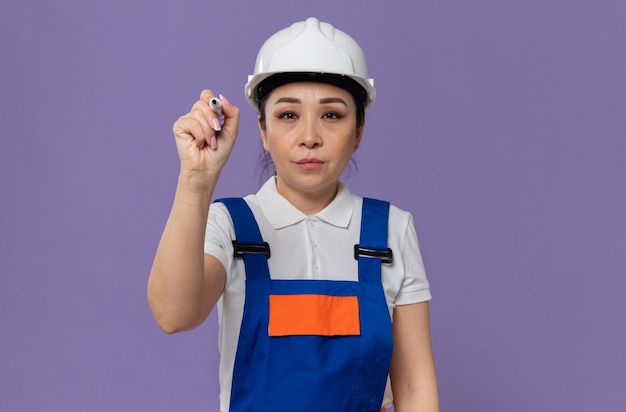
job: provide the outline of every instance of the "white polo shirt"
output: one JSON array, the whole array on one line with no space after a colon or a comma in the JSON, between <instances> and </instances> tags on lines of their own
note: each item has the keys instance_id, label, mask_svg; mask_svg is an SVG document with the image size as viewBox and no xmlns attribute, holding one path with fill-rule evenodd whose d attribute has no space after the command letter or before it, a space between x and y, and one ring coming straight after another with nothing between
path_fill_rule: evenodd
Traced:
<instances>
[{"instance_id":1,"label":"white polo shirt","mask_svg":"<svg viewBox=\"0 0 626 412\"><path fill-rule=\"evenodd\" d=\"M308 216L298 210L276 191L275 178L270 178L256 194L244 197L255 217L264 241L270 245L271 257L268 262L271 279L291 279L358 280L358 264L354 257L354 245L359 243L361 215L363 198L352 194L344 184L340 184L336 197L326 208L314 215ZM233 368L243 311L245 288L245 271L243 260L234 258L232 242L235 238L234 230L230 216L222 203L215 203L211 205L205 238L205 253L213 255L222 262L227 272L225 290L218 302L220 365L220 407L223 412L228 412ZM395 306L422 302L432 299L411 214L391 205L389 217L388 246L393 252L393 265L382 264L382 282L391 317ZM392 401L390 386L388 381L383 407L390 408Z\"/></svg>"}]
</instances>

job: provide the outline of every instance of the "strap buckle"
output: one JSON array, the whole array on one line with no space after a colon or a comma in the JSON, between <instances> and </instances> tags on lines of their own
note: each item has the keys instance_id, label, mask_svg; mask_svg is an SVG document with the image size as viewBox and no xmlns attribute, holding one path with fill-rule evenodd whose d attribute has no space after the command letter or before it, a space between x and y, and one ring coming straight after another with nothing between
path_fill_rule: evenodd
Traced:
<instances>
[{"instance_id":1,"label":"strap buckle","mask_svg":"<svg viewBox=\"0 0 626 412\"><path fill-rule=\"evenodd\" d=\"M381 263L388 264L393 263L393 256L392 249L388 248L385 250L379 250L366 248L362 248L359 244L354 244L354 258L356 261L360 257L373 258L377 258L381 260Z\"/></svg>"},{"instance_id":2,"label":"strap buckle","mask_svg":"<svg viewBox=\"0 0 626 412\"><path fill-rule=\"evenodd\" d=\"M239 243L235 240L232 241L234 249L234 258L243 258L244 253L259 254L265 254L267 258L270 258L270 248L269 244L265 241L262 245L260 244L243 244Z\"/></svg>"}]
</instances>

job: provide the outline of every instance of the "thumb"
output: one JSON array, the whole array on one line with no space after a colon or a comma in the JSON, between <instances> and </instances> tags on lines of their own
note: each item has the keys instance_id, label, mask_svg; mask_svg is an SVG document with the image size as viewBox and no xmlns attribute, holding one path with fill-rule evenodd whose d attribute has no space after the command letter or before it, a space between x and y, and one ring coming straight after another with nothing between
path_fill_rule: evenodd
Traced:
<instances>
[{"instance_id":1,"label":"thumb","mask_svg":"<svg viewBox=\"0 0 626 412\"><path fill-rule=\"evenodd\" d=\"M228 99L224 96L220 94L219 97L222 102L222 113L224 116L224 126L234 135L236 135L239 122L240 118L240 112L239 108L231 104Z\"/></svg>"}]
</instances>

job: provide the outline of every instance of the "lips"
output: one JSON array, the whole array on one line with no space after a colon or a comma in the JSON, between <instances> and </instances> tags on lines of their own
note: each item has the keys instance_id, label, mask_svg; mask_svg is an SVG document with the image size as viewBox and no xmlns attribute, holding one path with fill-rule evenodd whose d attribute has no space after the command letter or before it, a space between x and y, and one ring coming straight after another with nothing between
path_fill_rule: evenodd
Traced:
<instances>
[{"instance_id":1,"label":"lips","mask_svg":"<svg viewBox=\"0 0 626 412\"><path fill-rule=\"evenodd\" d=\"M318 169L322 167L324 163L323 161L315 158L303 158L296 162L297 165L301 168L307 170L314 170Z\"/></svg>"}]
</instances>

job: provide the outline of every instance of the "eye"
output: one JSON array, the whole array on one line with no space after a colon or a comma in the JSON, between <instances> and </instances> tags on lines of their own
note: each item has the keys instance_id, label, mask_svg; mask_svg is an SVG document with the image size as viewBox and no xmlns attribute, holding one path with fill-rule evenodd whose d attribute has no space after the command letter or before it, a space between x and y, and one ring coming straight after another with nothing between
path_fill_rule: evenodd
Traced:
<instances>
[{"instance_id":1,"label":"eye","mask_svg":"<svg viewBox=\"0 0 626 412\"><path fill-rule=\"evenodd\" d=\"M326 112L322 117L322 118L327 119L339 119L343 117L343 116L338 113L334 112Z\"/></svg>"},{"instance_id":2,"label":"eye","mask_svg":"<svg viewBox=\"0 0 626 412\"><path fill-rule=\"evenodd\" d=\"M283 112L285 113L280 113L277 117L281 119L290 120L296 119L297 117L295 113L291 112Z\"/></svg>"}]
</instances>

